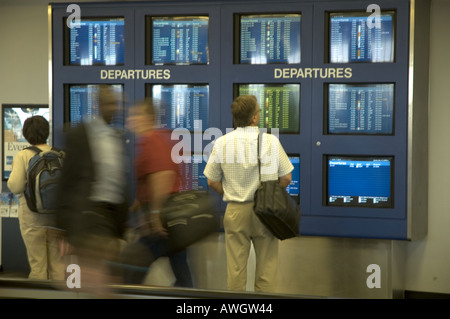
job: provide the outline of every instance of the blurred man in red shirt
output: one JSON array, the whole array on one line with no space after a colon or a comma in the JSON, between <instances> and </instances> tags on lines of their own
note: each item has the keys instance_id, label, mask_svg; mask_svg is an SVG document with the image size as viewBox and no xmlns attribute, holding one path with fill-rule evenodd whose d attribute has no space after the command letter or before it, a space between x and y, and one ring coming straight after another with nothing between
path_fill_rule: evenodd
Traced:
<instances>
[{"instance_id":1,"label":"blurred man in red shirt","mask_svg":"<svg viewBox=\"0 0 450 319\"><path fill-rule=\"evenodd\" d=\"M174 142L170 137L170 131L160 129L155 126L155 109L152 100L145 100L130 109L128 116L128 126L136 135L136 156L135 160L137 187L137 199L144 214L143 233L144 237L140 240L151 248L155 259L167 254L167 230L163 227L160 216L160 212L165 202L170 195L179 191L182 181L177 164L172 161L171 153ZM175 286L189 287L193 286L190 270L187 261L187 251L182 251L168 255L176 280Z\"/></svg>"}]
</instances>

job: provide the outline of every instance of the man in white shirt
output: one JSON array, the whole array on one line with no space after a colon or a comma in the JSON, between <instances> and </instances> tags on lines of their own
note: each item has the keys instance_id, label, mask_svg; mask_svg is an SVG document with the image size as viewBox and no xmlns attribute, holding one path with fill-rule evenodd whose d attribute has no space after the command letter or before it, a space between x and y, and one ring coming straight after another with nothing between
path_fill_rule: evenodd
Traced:
<instances>
[{"instance_id":1,"label":"man in white shirt","mask_svg":"<svg viewBox=\"0 0 450 319\"><path fill-rule=\"evenodd\" d=\"M215 140L214 146L204 172L208 180L208 186L223 196L223 200L227 202L224 220L225 238L227 258L228 290L245 290L247 277L247 262L252 241L255 250L256 260L255 283L254 291L274 291L275 287L278 258L278 241L261 222L253 211L253 197L261 181L278 179L283 188L288 186L291 180L292 165L277 137L273 135L264 133L260 136L258 126L260 118L260 110L256 98L252 95L244 95L235 99L231 106L235 130ZM258 164L258 138L260 138L260 147L261 173Z\"/></svg>"}]
</instances>

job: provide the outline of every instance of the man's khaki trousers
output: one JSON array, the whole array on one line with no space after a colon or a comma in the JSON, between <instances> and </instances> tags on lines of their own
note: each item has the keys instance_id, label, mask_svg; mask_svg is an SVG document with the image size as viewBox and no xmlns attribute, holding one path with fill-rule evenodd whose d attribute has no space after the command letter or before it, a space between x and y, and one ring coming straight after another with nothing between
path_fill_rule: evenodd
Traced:
<instances>
[{"instance_id":1,"label":"man's khaki trousers","mask_svg":"<svg viewBox=\"0 0 450 319\"><path fill-rule=\"evenodd\" d=\"M274 292L276 287L276 283L278 259L278 250L279 240L271 234L269 230L261 222L253 211L253 202L245 202L243 203L231 202L227 204L224 219L225 239L227 259L228 289L245 291L247 278L247 263L252 241L254 247L256 259L255 282L254 291Z\"/></svg>"}]
</instances>

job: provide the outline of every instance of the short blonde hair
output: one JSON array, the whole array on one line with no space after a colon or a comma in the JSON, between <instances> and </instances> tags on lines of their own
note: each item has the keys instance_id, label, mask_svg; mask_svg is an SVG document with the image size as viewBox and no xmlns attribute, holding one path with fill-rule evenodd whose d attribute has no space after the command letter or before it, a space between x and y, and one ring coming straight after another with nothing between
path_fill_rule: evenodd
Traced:
<instances>
[{"instance_id":1,"label":"short blonde hair","mask_svg":"<svg viewBox=\"0 0 450 319\"><path fill-rule=\"evenodd\" d=\"M233 118L233 122L235 127L243 127L247 126L251 124L252 118L258 111L258 103L256 97L253 95L243 95L236 98L231 105L231 110Z\"/></svg>"}]
</instances>

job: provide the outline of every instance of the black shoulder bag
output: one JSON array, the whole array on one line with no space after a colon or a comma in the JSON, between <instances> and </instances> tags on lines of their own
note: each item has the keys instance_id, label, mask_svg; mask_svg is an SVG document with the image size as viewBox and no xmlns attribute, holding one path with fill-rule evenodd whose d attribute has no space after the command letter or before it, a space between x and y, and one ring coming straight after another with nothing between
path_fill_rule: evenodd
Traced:
<instances>
[{"instance_id":1,"label":"black shoulder bag","mask_svg":"<svg viewBox=\"0 0 450 319\"><path fill-rule=\"evenodd\" d=\"M286 189L279 184L278 180L274 180L261 182L261 165L259 141L261 135L258 135L258 165L260 185L256 191L254 197L254 211L261 221L271 232L274 236L281 240L288 239L299 235L300 211L300 207L292 197L287 193Z\"/></svg>"}]
</instances>

